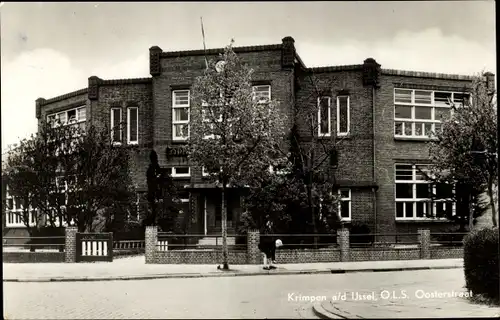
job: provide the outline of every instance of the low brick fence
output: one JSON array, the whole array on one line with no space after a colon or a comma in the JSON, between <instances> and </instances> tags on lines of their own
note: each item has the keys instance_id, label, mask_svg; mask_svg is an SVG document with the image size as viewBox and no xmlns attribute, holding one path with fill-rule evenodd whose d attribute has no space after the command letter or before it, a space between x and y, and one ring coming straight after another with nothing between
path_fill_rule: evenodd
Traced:
<instances>
[{"instance_id":1,"label":"low brick fence","mask_svg":"<svg viewBox=\"0 0 500 320\"><path fill-rule=\"evenodd\" d=\"M3 252L3 262L6 263L63 263L65 260L65 252Z\"/></svg>"},{"instance_id":2,"label":"low brick fence","mask_svg":"<svg viewBox=\"0 0 500 320\"><path fill-rule=\"evenodd\" d=\"M430 230L423 229L414 234L380 234L360 235L384 240L384 242L373 242L360 247L359 243L351 245L350 240L354 235L350 235L348 229L341 229L334 235L328 235L335 239L336 244L326 243L319 243L317 249L305 248L290 248L305 244L291 244L283 240L284 246L276 251L276 263L304 263L327 262L360 261L403 260L430 259L463 258L463 249L456 246L452 247L432 242ZM222 256L221 248L215 249L199 249L193 244L193 249L177 250L169 249L166 241L158 241L158 232L156 227L146 227L146 264L221 264ZM246 250L229 250L229 264L263 264L263 256L258 247L261 236L258 230L249 230L246 239ZM411 241L399 241L391 242L386 240L392 237L404 237L411 238ZM292 236L297 237L297 235L262 235L282 239L286 236ZM324 237L324 235L309 235L317 238Z\"/></svg>"}]
</instances>

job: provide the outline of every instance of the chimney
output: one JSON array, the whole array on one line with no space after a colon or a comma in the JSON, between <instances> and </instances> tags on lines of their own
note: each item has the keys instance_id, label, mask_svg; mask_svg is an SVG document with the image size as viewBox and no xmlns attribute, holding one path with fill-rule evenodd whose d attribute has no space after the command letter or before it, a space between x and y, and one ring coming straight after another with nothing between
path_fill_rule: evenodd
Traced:
<instances>
[{"instance_id":1,"label":"chimney","mask_svg":"<svg viewBox=\"0 0 500 320\"><path fill-rule=\"evenodd\" d=\"M490 72L487 72L483 74L486 79L486 85L489 93L494 93L495 89L495 76L494 74Z\"/></svg>"},{"instance_id":2,"label":"chimney","mask_svg":"<svg viewBox=\"0 0 500 320\"><path fill-rule=\"evenodd\" d=\"M380 86L379 85L379 77L381 68L381 65L377 63L375 59L371 58L367 58L364 62L363 67L363 84L366 86L370 85L376 87Z\"/></svg>"},{"instance_id":3,"label":"chimney","mask_svg":"<svg viewBox=\"0 0 500 320\"><path fill-rule=\"evenodd\" d=\"M150 73L152 76L156 76L161 74L161 56L162 50L160 47L156 46L152 46L149 50L150 54Z\"/></svg>"},{"instance_id":4,"label":"chimney","mask_svg":"<svg viewBox=\"0 0 500 320\"><path fill-rule=\"evenodd\" d=\"M282 67L283 69L292 68L294 67L295 57L295 48L294 44L295 40L290 36L288 36L282 39Z\"/></svg>"},{"instance_id":5,"label":"chimney","mask_svg":"<svg viewBox=\"0 0 500 320\"><path fill-rule=\"evenodd\" d=\"M38 98L36 101L36 118L39 119L40 119L41 115L41 108L46 102L47 101L43 98Z\"/></svg>"},{"instance_id":6,"label":"chimney","mask_svg":"<svg viewBox=\"0 0 500 320\"><path fill-rule=\"evenodd\" d=\"M88 78L88 99L91 100L98 100L99 98L99 85L102 80L96 76L92 76Z\"/></svg>"}]
</instances>

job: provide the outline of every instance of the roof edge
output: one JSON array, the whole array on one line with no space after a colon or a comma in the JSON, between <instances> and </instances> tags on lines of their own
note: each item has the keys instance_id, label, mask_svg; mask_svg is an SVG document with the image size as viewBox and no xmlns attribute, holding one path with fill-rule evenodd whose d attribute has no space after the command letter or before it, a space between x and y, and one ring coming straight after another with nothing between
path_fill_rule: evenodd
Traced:
<instances>
[{"instance_id":1,"label":"roof edge","mask_svg":"<svg viewBox=\"0 0 500 320\"><path fill-rule=\"evenodd\" d=\"M384 75L394 75L412 77L429 78L440 79L455 80L459 80L470 81L475 79L478 77L466 75L453 74L439 73L428 72L414 71L401 70L393 69L381 69L381 73Z\"/></svg>"},{"instance_id":2,"label":"roof edge","mask_svg":"<svg viewBox=\"0 0 500 320\"><path fill-rule=\"evenodd\" d=\"M224 53L225 48L216 48L210 49L205 50L201 49L195 50L188 50L178 51L162 52L161 55L162 58L171 57L194 56L208 54L206 55L211 55L220 53ZM252 52L282 50L282 44L272 44L270 45L244 46L240 47L233 47L233 51L236 53Z\"/></svg>"},{"instance_id":3,"label":"roof edge","mask_svg":"<svg viewBox=\"0 0 500 320\"><path fill-rule=\"evenodd\" d=\"M47 105L53 103L70 98L71 98L88 93L88 88L84 88L78 90L61 95L48 99L40 99L40 105Z\"/></svg>"}]
</instances>

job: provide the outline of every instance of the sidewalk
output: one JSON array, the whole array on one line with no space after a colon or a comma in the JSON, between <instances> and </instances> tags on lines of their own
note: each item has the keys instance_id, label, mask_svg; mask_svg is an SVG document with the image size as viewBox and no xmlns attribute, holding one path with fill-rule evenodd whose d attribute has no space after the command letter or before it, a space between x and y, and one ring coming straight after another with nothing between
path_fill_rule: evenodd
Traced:
<instances>
[{"instance_id":1,"label":"sidewalk","mask_svg":"<svg viewBox=\"0 0 500 320\"><path fill-rule=\"evenodd\" d=\"M329 273L368 272L458 268L463 267L463 259L416 260L344 262L298 264L279 264L277 270L267 271L263 270L261 265L230 265L230 271L217 270L217 265L151 264L145 264L144 256L126 258L117 259L112 262L82 263L3 263L3 281L18 282L74 281L135 280L144 279L167 278L215 277L228 276L277 275Z\"/></svg>"}]
</instances>

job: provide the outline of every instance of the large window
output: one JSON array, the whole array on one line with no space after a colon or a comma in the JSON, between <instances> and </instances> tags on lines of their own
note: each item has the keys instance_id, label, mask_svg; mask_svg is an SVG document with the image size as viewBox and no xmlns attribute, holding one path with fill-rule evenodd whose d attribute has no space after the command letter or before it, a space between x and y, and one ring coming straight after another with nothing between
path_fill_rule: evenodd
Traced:
<instances>
[{"instance_id":1,"label":"large window","mask_svg":"<svg viewBox=\"0 0 500 320\"><path fill-rule=\"evenodd\" d=\"M127 110L127 128L128 144L137 144L138 142L138 108L136 107L129 107Z\"/></svg>"},{"instance_id":2,"label":"large window","mask_svg":"<svg viewBox=\"0 0 500 320\"><path fill-rule=\"evenodd\" d=\"M117 144L121 144L122 140L122 109L120 108L112 108L111 111L111 125L112 139L113 143Z\"/></svg>"},{"instance_id":3,"label":"large window","mask_svg":"<svg viewBox=\"0 0 500 320\"><path fill-rule=\"evenodd\" d=\"M81 106L83 107L74 108L48 115L46 120L54 127L59 124L65 126L70 125L77 126L84 130L85 129L86 113L86 106Z\"/></svg>"},{"instance_id":4,"label":"large window","mask_svg":"<svg viewBox=\"0 0 500 320\"><path fill-rule=\"evenodd\" d=\"M190 90L177 90L173 91L172 102L173 113L172 124L173 136L173 140L186 140L189 136L189 128L190 96Z\"/></svg>"},{"instance_id":5,"label":"large window","mask_svg":"<svg viewBox=\"0 0 500 320\"><path fill-rule=\"evenodd\" d=\"M330 136L331 132L331 97L319 97L318 100L318 136Z\"/></svg>"},{"instance_id":6,"label":"large window","mask_svg":"<svg viewBox=\"0 0 500 320\"><path fill-rule=\"evenodd\" d=\"M399 164L395 164L395 193L396 215L396 220L405 220L435 218L446 218L455 214L455 204L453 201L453 186L446 184L434 184L430 182L428 178L429 172L427 165Z\"/></svg>"},{"instance_id":7,"label":"large window","mask_svg":"<svg viewBox=\"0 0 500 320\"><path fill-rule=\"evenodd\" d=\"M349 103L350 101L349 96L338 96L337 99L337 134L340 135L345 135L349 132L350 122L350 112Z\"/></svg>"},{"instance_id":8,"label":"large window","mask_svg":"<svg viewBox=\"0 0 500 320\"><path fill-rule=\"evenodd\" d=\"M455 92L433 91L405 89L396 88L394 91L394 105L395 109L394 118L394 131L395 137L429 138L432 132L438 131L441 126L441 121L449 118L451 111L451 101L457 106L460 106L469 103L469 94Z\"/></svg>"}]
</instances>

